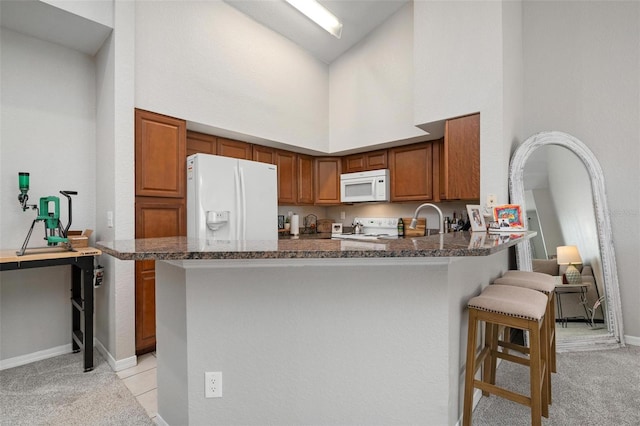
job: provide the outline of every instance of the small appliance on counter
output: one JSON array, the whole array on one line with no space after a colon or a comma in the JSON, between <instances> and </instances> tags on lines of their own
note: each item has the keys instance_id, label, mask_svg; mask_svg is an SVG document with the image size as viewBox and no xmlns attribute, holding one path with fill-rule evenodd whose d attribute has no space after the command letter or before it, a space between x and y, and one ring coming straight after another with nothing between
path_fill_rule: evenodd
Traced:
<instances>
[{"instance_id":1,"label":"small appliance on counter","mask_svg":"<svg viewBox=\"0 0 640 426\"><path fill-rule=\"evenodd\" d=\"M373 240L380 239L395 239L399 238L398 231L398 218L360 218L356 217L353 222L361 232L355 233L356 228L354 225L354 233L346 233L342 234L332 233L332 238L347 239Z\"/></svg>"}]
</instances>

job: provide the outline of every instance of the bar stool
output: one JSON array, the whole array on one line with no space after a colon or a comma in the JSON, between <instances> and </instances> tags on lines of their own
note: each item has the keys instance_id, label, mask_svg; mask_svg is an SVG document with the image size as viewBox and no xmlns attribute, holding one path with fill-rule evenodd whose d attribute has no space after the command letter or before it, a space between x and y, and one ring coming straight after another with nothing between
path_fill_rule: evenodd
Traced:
<instances>
[{"instance_id":1,"label":"bar stool","mask_svg":"<svg viewBox=\"0 0 640 426\"><path fill-rule=\"evenodd\" d=\"M463 418L463 425L471 426L473 395L475 387L482 390L484 394L493 394L530 407L533 426L541 425L541 416L548 417L547 370L548 351L547 328L543 322L548 302L546 296L537 291L520 287L503 285L490 285L479 295L468 301L469 317L466 364ZM495 385L495 372L484 371L481 380L475 379L475 375L482 362L487 369L487 356L490 359L495 357L527 366L530 370L530 395L527 396ZM529 332L529 358L503 353L498 351L498 326L520 329ZM476 355L478 325L480 321L485 322L487 337L480 352Z\"/></svg>"},{"instance_id":2,"label":"bar stool","mask_svg":"<svg viewBox=\"0 0 640 426\"><path fill-rule=\"evenodd\" d=\"M493 284L509 285L532 289L544 293L548 298L547 310L545 314L545 321L548 327L549 347L549 372L557 373L556 362L556 333L555 326L556 322L555 293L556 280L553 276L543 273L526 271L510 270L504 273L502 277L495 280Z\"/></svg>"}]
</instances>

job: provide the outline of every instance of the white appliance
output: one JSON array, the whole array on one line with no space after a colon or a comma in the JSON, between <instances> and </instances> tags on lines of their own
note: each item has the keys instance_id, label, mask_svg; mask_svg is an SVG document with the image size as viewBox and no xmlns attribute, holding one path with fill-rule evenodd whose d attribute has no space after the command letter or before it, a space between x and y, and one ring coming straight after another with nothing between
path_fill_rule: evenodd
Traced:
<instances>
[{"instance_id":1,"label":"white appliance","mask_svg":"<svg viewBox=\"0 0 640 426\"><path fill-rule=\"evenodd\" d=\"M343 174L340 179L341 197L341 202L348 203L378 201L389 201L389 169L380 169L371 171Z\"/></svg>"},{"instance_id":2,"label":"white appliance","mask_svg":"<svg viewBox=\"0 0 640 426\"><path fill-rule=\"evenodd\" d=\"M332 234L331 238L355 240L367 240L390 239L398 239L398 218L361 218L355 217L353 223L362 225L362 231L358 234L353 233L345 234Z\"/></svg>"},{"instance_id":3,"label":"white appliance","mask_svg":"<svg viewBox=\"0 0 640 426\"><path fill-rule=\"evenodd\" d=\"M275 165L206 154L195 154L187 157L187 236L207 241L222 240L228 241L239 240L277 240L277 169Z\"/></svg>"}]
</instances>

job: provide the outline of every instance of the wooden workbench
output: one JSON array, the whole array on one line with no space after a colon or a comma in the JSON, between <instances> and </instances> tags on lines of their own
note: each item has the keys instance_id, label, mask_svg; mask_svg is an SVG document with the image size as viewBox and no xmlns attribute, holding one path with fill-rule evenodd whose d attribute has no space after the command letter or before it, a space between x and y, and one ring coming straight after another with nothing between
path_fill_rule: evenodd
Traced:
<instances>
[{"instance_id":1,"label":"wooden workbench","mask_svg":"<svg viewBox=\"0 0 640 426\"><path fill-rule=\"evenodd\" d=\"M66 265L72 265L71 301L72 305L72 348L75 353L84 349L84 372L93 370L93 324L94 302L94 257L103 253L96 248L88 247L78 248L72 251L54 247L51 248L27 249L26 255L18 256L15 250L0 250L0 271L33 268ZM84 333L81 327L84 322ZM84 321L80 321L82 313Z\"/></svg>"}]
</instances>

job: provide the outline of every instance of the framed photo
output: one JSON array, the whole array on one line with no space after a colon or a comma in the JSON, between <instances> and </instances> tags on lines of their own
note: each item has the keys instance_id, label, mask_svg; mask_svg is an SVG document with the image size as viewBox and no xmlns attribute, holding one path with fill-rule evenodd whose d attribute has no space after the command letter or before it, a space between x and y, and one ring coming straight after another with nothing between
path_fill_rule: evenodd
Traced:
<instances>
[{"instance_id":1,"label":"framed photo","mask_svg":"<svg viewBox=\"0 0 640 426\"><path fill-rule=\"evenodd\" d=\"M342 223L332 223L332 227L331 230L332 234L341 234L343 230L343 226Z\"/></svg>"},{"instance_id":2,"label":"framed photo","mask_svg":"<svg viewBox=\"0 0 640 426\"><path fill-rule=\"evenodd\" d=\"M471 227L471 232L485 232L487 231L485 222L484 218L482 214L482 207L479 205L467 205L467 210Z\"/></svg>"},{"instance_id":3,"label":"framed photo","mask_svg":"<svg viewBox=\"0 0 640 426\"><path fill-rule=\"evenodd\" d=\"M513 204L508 204L506 205L496 206L493 211L494 221L497 222L500 229L505 231L524 230L521 206Z\"/></svg>"}]
</instances>

